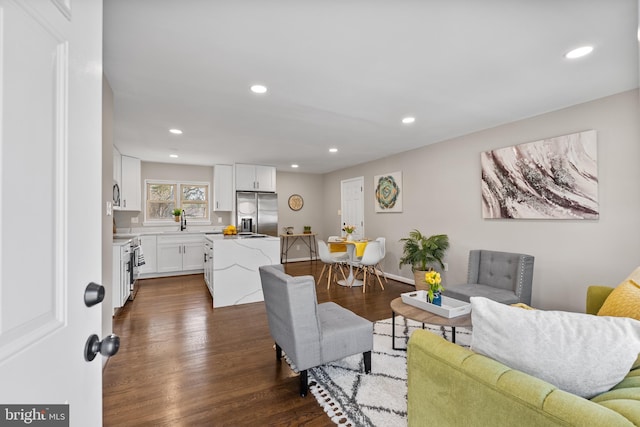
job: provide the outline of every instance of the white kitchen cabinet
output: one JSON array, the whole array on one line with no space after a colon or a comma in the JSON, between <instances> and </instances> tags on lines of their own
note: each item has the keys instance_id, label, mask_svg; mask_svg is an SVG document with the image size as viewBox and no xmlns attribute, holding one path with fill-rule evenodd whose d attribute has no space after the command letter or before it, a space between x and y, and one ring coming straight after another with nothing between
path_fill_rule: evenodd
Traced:
<instances>
[{"instance_id":1,"label":"white kitchen cabinet","mask_svg":"<svg viewBox=\"0 0 640 427\"><path fill-rule=\"evenodd\" d=\"M214 165L214 178L213 211L232 211L233 207L233 167L230 165Z\"/></svg>"},{"instance_id":2,"label":"white kitchen cabinet","mask_svg":"<svg viewBox=\"0 0 640 427\"><path fill-rule=\"evenodd\" d=\"M112 306L114 310L114 314L117 308L124 306L130 295L130 274L129 270L130 266L130 244L128 243L114 243L113 248L112 291Z\"/></svg>"},{"instance_id":3,"label":"white kitchen cabinet","mask_svg":"<svg viewBox=\"0 0 640 427\"><path fill-rule=\"evenodd\" d=\"M114 182L118 184L118 186L121 186L121 176L122 172L121 161L121 154L117 148L117 147L113 146L113 176Z\"/></svg>"},{"instance_id":4,"label":"white kitchen cabinet","mask_svg":"<svg viewBox=\"0 0 640 427\"><path fill-rule=\"evenodd\" d=\"M178 272L196 270L202 270L204 266L203 237L200 233L196 235L170 235L166 236L162 235L157 237L157 272L161 273L172 272Z\"/></svg>"},{"instance_id":5,"label":"white kitchen cabinet","mask_svg":"<svg viewBox=\"0 0 640 427\"><path fill-rule=\"evenodd\" d=\"M202 237L199 237L197 241L187 242L183 243L183 270L200 270L204 268L204 255L203 248Z\"/></svg>"},{"instance_id":6,"label":"white kitchen cabinet","mask_svg":"<svg viewBox=\"0 0 640 427\"><path fill-rule=\"evenodd\" d=\"M140 274L148 274L157 272L157 235L141 235L140 238L141 246L145 261L145 264L139 267Z\"/></svg>"},{"instance_id":7,"label":"white kitchen cabinet","mask_svg":"<svg viewBox=\"0 0 640 427\"><path fill-rule=\"evenodd\" d=\"M212 244L210 240L205 237L203 246L204 252L204 279L206 284L209 289L211 289L211 280L210 267L212 263L211 256L211 248Z\"/></svg>"},{"instance_id":8,"label":"white kitchen cabinet","mask_svg":"<svg viewBox=\"0 0 640 427\"><path fill-rule=\"evenodd\" d=\"M122 162L121 205L120 210L133 211L141 211L141 163L140 159L122 155L121 158Z\"/></svg>"},{"instance_id":9,"label":"white kitchen cabinet","mask_svg":"<svg viewBox=\"0 0 640 427\"><path fill-rule=\"evenodd\" d=\"M159 237L157 244L157 271L161 273L166 272L177 272L182 271L182 243L171 240L167 241L164 237Z\"/></svg>"},{"instance_id":10,"label":"white kitchen cabinet","mask_svg":"<svg viewBox=\"0 0 640 427\"><path fill-rule=\"evenodd\" d=\"M236 176L236 191L255 191L276 192L276 168L271 166L243 164L235 164Z\"/></svg>"}]
</instances>

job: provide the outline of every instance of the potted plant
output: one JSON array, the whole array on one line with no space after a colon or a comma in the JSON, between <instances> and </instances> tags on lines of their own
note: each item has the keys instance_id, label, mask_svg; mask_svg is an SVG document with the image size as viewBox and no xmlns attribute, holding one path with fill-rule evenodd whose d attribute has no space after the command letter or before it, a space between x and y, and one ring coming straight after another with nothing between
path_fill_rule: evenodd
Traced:
<instances>
[{"instance_id":1,"label":"potted plant","mask_svg":"<svg viewBox=\"0 0 640 427\"><path fill-rule=\"evenodd\" d=\"M403 265L411 265L414 276L414 281L417 289L425 285L423 289L427 290L424 281L425 273L433 269L430 265L437 264L444 269L444 265L442 260L449 246L449 241L448 236L444 234L434 235L428 237L424 235L417 229L409 232L409 237L400 239L404 244L403 249L403 255L400 260L399 267Z\"/></svg>"},{"instance_id":2,"label":"potted plant","mask_svg":"<svg viewBox=\"0 0 640 427\"><path fill-rule=\"evenodd\" d=\"M180 217L182 213L182 209L178 208L175 208L172 213L174 217L175 222L179 222L180 221Z\"/></svg>"},{"instance_id":3,"label":"potted plant","mask_svg":"<svg viewBox=\"0 0 640 427\"><path fill-rule=\"evenodd\" d=\"M303 226L303 233L306 234L311 234L311 226Z\"/></svg>"}]
</instances>

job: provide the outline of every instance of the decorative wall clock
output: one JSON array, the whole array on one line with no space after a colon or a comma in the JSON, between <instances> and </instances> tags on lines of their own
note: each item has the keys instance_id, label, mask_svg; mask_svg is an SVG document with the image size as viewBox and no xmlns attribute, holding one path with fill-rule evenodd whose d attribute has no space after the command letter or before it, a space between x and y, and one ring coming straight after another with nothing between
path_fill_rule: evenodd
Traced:
<instances>
[{"instance_id":1,"label":"decorative wall clock","mask_svg":"<svg viewBox=\"0 0 640 427\"><path fill-rule=\"evenodd\" d=\"M298 211L303 207L304 202L302 196L301 196L297 194L294 194L290 196L288 200L288 204L291 210Z\"/></svg>"}]
</instances>

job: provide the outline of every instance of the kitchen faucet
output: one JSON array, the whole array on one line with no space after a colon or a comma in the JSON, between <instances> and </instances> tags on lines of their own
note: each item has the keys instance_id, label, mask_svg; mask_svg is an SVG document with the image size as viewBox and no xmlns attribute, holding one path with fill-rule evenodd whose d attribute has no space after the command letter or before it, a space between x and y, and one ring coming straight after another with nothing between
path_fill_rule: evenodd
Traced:
<instances>
[{"instance_id":1,"label":"kitchen faucet","mask_svg":"<svg viewBox=\"0 0 640 427\"><path fill-rule=\"evenodd\" d=\"M180 231L182 231L186 230L187 226L186 218L185 216L185 212L186 211L182 210L181 220Z\"/></svg>"}]
</instances>

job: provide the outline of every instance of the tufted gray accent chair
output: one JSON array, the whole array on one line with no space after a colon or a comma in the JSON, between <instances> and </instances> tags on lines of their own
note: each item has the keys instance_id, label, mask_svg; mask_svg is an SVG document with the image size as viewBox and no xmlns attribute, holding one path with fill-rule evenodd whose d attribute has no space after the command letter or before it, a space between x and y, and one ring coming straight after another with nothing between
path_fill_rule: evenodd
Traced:
<instances>
[{"instance_id":1,"label":"tufted gray accent chair","mask_svg":"<svg viewBox=\"0 0 640 427\"><path fill-rule=\"evenodd\" d=\"M283 349L300 373L300 396L307 395L307 369L341 359L354 354L363 353L365 374L371 372L371 353L373 346L373 323L332 302L317 304L314 276L290 276L285 273L282 265L266 265L259 268L270 333L276 344L276 360L280 361Z\"/></svg>"},{"instance_id":2,"label":"tufted gray accent chair","mask_svg":"<svg viewBox=\"0 0 640 427\"><path fill-rule=\"evenodd\" d=\"M471 250L469 254L469 260L467 284L446 286L443 295L468 302L472 296L482 296L501 303L510 304L521 302L530 305L531 301L534 259L531 255L483 250Z\"/></svg>"}]
</instances>

